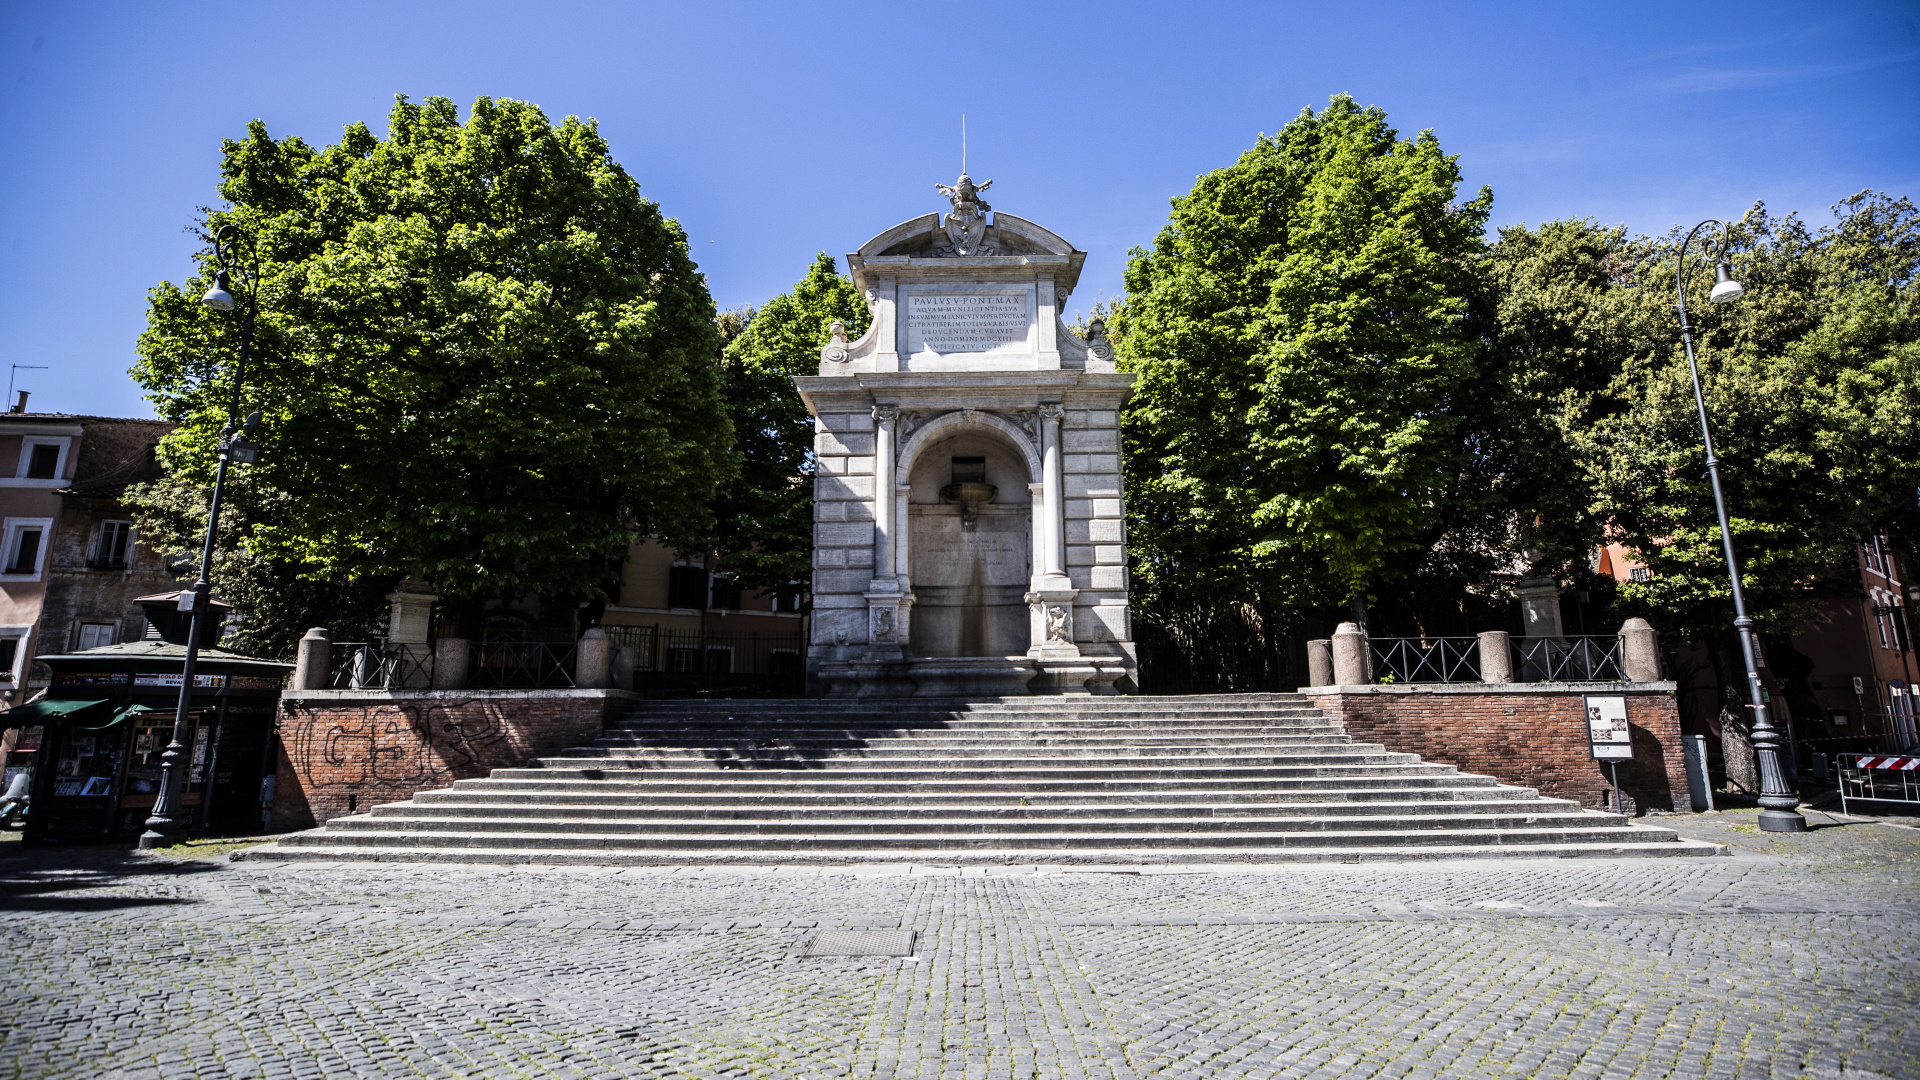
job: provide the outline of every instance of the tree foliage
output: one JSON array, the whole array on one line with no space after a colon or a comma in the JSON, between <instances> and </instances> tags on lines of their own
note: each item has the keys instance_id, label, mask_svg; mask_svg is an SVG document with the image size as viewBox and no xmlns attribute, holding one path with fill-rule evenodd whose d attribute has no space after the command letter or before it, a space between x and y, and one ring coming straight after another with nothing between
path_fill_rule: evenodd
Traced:
<instances>
[{"instance_id":1,"label":"tree foliage","mask_svg":"<svg viewBox=\"0 0 1920 1080\"><path fill-rule=\"evenodd\" d=\"M1263 136L1232 166L1201 176L1191 192L1174 200L1171 218L1150 249L1135 252L1126 274L1127 294L1111 328L1123 366L1139 374L1134 402L1123 422L1136 580L1148 618L1191 597L1277 607L1335 601L1368 589L1429 540L1460 466L1458 398L1473 382L1478 339L1471 311L1490 191L1458 204L1459 169L1430 132L1402 139L1379 110L1338 95L1320 113L1306 110L1274 136Z\"/></svg>"},{"instance_id":2,"label":"tree foliage","mask_svg":"<svg viewBox=\"0 0 1920 1080\"><path fill-rule=\"evenodd\" d=\"M717 526L715 545L723 553L728 576L745 586L780 591L809 577L812 547L812 490L814 422L792 383L793 376L817 374L820 348L828 342L833 321L843 322L851 339L863 333L872 319L867 305L850 280L837 272L834 259L822 251L792 289L749 313L723 350L726 394L742 464L740 475L723 490L716 504Z\"/></svg>"},{"instance_id":3,"label":"tree foliage","mask_svg":"<svg viewBox=\"0 0 1920 1080\"><path fill-rule=\"evenodd\" d=\"M451 597L530 592L556 598L605 596L635 530L690 537L710 527L710 495L733 471L730 418L721 401L714 308L680 231L613 160L594 123L570 117L555 125L530 103L478 98L463 124L452 101L397 102L384 140L357 123L334 145L316 149L297 138L272 139L260 121L223 147L219 208L205 213L206 230L235 224L258 271L258 323L242 404L265 413L260 464L247 467L258 499L245 543L253 558L322 580L357 581L420 575ZM214 269L205 252L199 277L154 288L134 375L175 429L161 450L176 476L204 485L235 374L237 318L206 311L198 301Z\"/></svg>"},{"instance_id":4,"label":"tree foliage","mask_svg":"<svg viewBox=\"0 0 1920 1080\"><path fill-rule=\"evenodd\" d=\"M1911 538L1920 467L1920 215L1908 200L1864 193L1843 201L1832 226L1816 231L1792 215L1777 217L1758 206L1730 228L1735 275L1747 289L1742 301L1722 308L1707 303L1712 266L1690 258L1689 303L1705 395L1750 603L1761 622L1778 626L1808 610L1807 602L1864 536L1888 527ZM1582 220L1505 230L1491 255L1500 279L1500 328L1510 354L1525 355L1532 397L1546 419L1546 468L1572 468L1588 504L1564 509L1570 542L1589 545L1603 537L1624 542L1652 569L1650 580L1623 585L1622 602L1682 639L1699 638L1731 622L1730 596L1693 392L1673 306L1680 234L1638 239Z\"/></svg>"}]
</instances>

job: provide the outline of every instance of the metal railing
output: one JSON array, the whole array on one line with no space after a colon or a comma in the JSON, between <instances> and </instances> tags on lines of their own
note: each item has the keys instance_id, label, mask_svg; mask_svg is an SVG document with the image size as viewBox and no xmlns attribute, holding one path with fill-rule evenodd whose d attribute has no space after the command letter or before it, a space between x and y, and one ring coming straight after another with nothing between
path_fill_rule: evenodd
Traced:
<instances>
[{"instance_id":1,"label":"metal railing","mask_svg":"<svg viewBox=\"0 0 1920 1080\"><path fill-rule=\"evenodd\" d=\"M616 647L624 647L634 668L636 688L676 692L735 691L799 694L803 690L805 646L800 633L710 633L656 626L602 626Z\"/></svg>"},{"instance_id":2,"label":"metal railing","mask_svg":"<svg viewBox=\"0 0 1920 1080\"><path fill-rule=\"evenodd\" d=\"M1625 679L1621 639L1616 635L1556 637L1512 638L1514 679L1519 682L1570 682L1621 681Z\"/></svg>"},{"instance_id":3,"label":"metal railing","mask_svg":"<svg viewBox=\"0 0 1920 1080\"><path fill-rule=\"evenodd\" d=\"M469 687L480 689L559 689L575 687L577 644L573 642L476 641L471 644L472 657L467 680Z\"/></svg>"},{"instance_id":4,"label":"metal railing","mask_svg":"<svg viewBox=\"0 0 1920 1080\"><path fill-rule=\"evenodd\" d=\"M1415 683L1456 683L1481 681L1477 637L1427 637L1423 638L1372 638L1369 643L1372 651L1375 680L1382 682Z\"/></svg>"},{"instance_id":5,"label":"metal railing","mask_svg":"<svg viewBox=\"0 0 1920 1080\"><path fill-rule=\"evenodd\" d=\"M411 643L335 642L331 645L328 687L334 689L426 689L432 687L434 664L434 648L431 644Z\"/></svg>"}]
</instances>

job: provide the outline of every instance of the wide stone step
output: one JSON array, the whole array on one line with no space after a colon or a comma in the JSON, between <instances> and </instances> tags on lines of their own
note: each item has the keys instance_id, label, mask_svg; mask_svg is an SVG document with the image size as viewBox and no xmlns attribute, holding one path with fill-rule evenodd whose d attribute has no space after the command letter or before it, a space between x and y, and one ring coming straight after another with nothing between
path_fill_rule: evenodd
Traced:
<instances>
[{"instance_id":1,"label":"wide stone step","mask_svg":"<svg viewBox=\"0 0 1920 1080\"><path fill-rule=\"evenodd\" d=\"M1232 846L1171 849L1076 849L1070 852L993 849L957 851L893 851L882 855L858 849L787 852L775 857L756 851L551 850L537 845L510 849L415 845L400 847L371 844L290 847L280 842L238 852L235 857L257 861L320 861L345 864L395 863L659 867L664 866L765 868L792 866L859 871L869 867L897 872L956 873L960 868L989 866L1045 872L1084 868L1130 872L1132 868L1180 867L1184 870L1272 864L1421 862L1467 860L1537 860L1708 857L1728 854L1724 846L1688 840L1647 842L1631 836L1612 843L1459 845L1448 847L1362 846L1335 848L1250 849Z\"/></svg>"},{"instance_id":2,"label":"wide stone step","mask_svg":"<svg viewBox=\"0 0 1920 1080\"><path fill-rule=\"evenodd\" d=\"M861 763L935 767L947 762L980 768L990 764L1016 766L1041 762L1079 765L1189 763L1235 764L1388 763L1411 755L1394 755L1379 744L1320 743L1297 746L1181 747L1047 747L1024 745L928 749L896 746L816 747L577 747L538 760L544 768L656 767L661 763L723 763L737 767L817 767L824 763L857 768Z\"/></svg>"},{"instance_id":3,"label":"wide stone step","mask_svg":"<svg viewBox=\"0 0 1920 1080\"><path fill-rule=\"evenodd\" d=\"M1262 822L1291 829L1294 821L1308 827L1401 828L1447 827L1465 821L1497 822L1504 828L1530 827L1575 818L1594 823L1589 813L1568 802L1540 800L1532 803L1498 802L1409 804L1257 804L1222 807L1182 804L1085 807L1032 806L962 807L880 805L799 810L753 806L709 807L584 807L553 805L484 805L399 803L376 807L369 813L329 824L355 823L357 827L385 827L397 821L441 822L462 821L520 823L534 829L542 823L679 830L698 824L704 828L859 829L890 831L888 826L983 829L1017 825L1022 830L1072 824L1104 828L1171 827L1185 822L1192 827L1258 828ZM1605 815L1624 824L1624 817Z\"/></svg>"},{"instance_id":4,"label":"wide stone step","mask_svg":"<svg viewBox=\"0 0 1920 1080\"><path fill-rule=\"evenodd\" d=\"M921 807L940 812L993 812L1006 807L1096 814L1124 812L1133 807L1211 808L1218 813L1236 813L1248 807L1287 806L1345 813L1372 812L1370 807L1446 807L1456 804L1493 805L1517 803L1571 805L1565 800L1543 798L1533 789L1503 786L1413 787L1409 786L1302 788L1284 790L1203 788L1178 790L1149 789L1122 791L978 791L814 792L782 790L743 792L728 784L713 785L708 792L660 791L652 785L638 785L637 790L611 791L596 785L542 785L476 779L450 788L418 793L412 800L372 809L376 815L389 807L432 806L487 807L509 813L515 807L548 807L596 812L602 809L632 808L665 814L692 813L708 808L725 813L860 813L874 807L890 807L906 813Z\"/></svg>"},{"instance_id":5,"label":"wide stone step","mask_svg":"<svg viewBox=\"0 0 1920 1080\"><path fill-rule=\"evenodd\" d=\"M638 705L591 743L346 818L245 854L246 858L708 865L897 863L972 864L1138 864L1507 857L1714 855L1722 850L1439 763L1350 739L1343 727L1296 694L1169 698L1007 698L981 702L922 700L653 701Z\"/></svg>"},{"instance_id":6,"label":"wide stone step","mask_svg":"<svg viewBox=\"0 0 1920 1080\"><path fill-rule=\"evenodd\" d=\"M1418 766L1431 771L1412 773L1381 770L1330 776L1273 775L1188 778L1158 776L1015 779L997 775L976 779L874 779L802 770L708 770L679 772L610 770L590 778L576 771L529 769L496 769L491 777L456 781L453 790L472 791L498 786L503 790L536 791L587 791L640 794L671 792L729 793L738 798L764 793L993 793L1017 796L1082 792L1164 792L1199 789L1268 792L1362 788L1386 789L1496 787L1498 782L1489 777L1455 772L1449 767Z\"/></svg>"},{"instance_id":7,"label":"wide stone step","mask_svg":"<svg viewBox=\"0 0 1920 1080\"><path fill-rule=\"evenodd\" d=\"M1232 831L1035 832L1031 833L930 831L881 833L786 835L735 831L626 834L617 832L479 831L466 822L460 829L428 830L333 828L292 835L278 842L284 847L301 847L367 844L390 847L462 847L509 850L529 847L545 850L589 849L718 850L771 853L845 849L848 844L868 853L894 851L949 851L979 849L1068 852L1081 848L1205 848L1304 849L1388 845L1399 847L1441 847L1547 844L1617 843L1631 827L1639 842L1675 842L1678 836L1669 830L1611 823L1597 826L1514 829L1486 828L1420 830Z\"/></svg>"},{"instance_id":8,"label":"wide stone step","mask_svg":"<svg viewBox=\"0 0 1920 1080\"><path fill-rule=\"evenodd\" d=\"M1106 779L1231 779L1356 776L1391 770L1399 775L1446 775L1454 768L1421 763L1362 759L1344 763L1288 763L1282 760L1245 764L1131 764L1124 760L1111 763L1043 764L1046 759L1023 761L967 761L966 766L930 764L915 768L903 764L874 769L871 762L837 762L827 758L812 764L796 762L723 763L711 761L705 769L677 761L651 766L644 762L572 763L563 766L542 761L540 769L494 769L497 777L525 779L538 772L584 779L627 778L658 776L670 780L712 775L718 773L832 775L848 779L882 782L948 782L971 779L990 780L1068 781Z\"/></svg>"},{"instance_id":9,"label":"wide stone step","mask_svg":"<svg viewBox=\"0 0 1920 1080\"><path fill-rule=\"evenodd\" d=\"M1450 815L1411 819L1362 816L1234 818L1216 817L1111 820L1103 818L1019 818L1007 817L933 820L921 818L859 819L670 819L655 821L616 821L596 817L567 819L472 815L463 817L357 816L331 821L326 828L344 832L378 831L488 833L543 833L559 836L624 837L742 835L795 838L933 835L941 837L1050 835L1055 836L1164 835L1394 832L1405 833L1428 830L1557 830L1624 826L1625 819L1616 815L1561 811L1498 815Z\"/></svg>"},{"instance_id":10,"label":"wide stone step","mask_svg":"<svg viewBox=\"0 0 1920 1080\"><path fill-rule=\"evenodd\" d=\"M918 752L938 752L1000 748L1081 749L1167 747L1218 748L1278 746L1353 746L1350 736L1338 730L1305 733L1137 734L1109 734L1093 736L1053 733L1028 735L1010 733L976 737L936 734L905 736L863 736L846 733L797 734L764 732L621 734L602 736L592 746L607 749L653 748L694 749L734 749L798 748L827 750L881 748Z\"/></svg>"},{"instance_id":11,"label":"wide stone step","mask_svg":"<svg viewBox=\"0 0 1920 1080\"><path fill-rule=\"evenodd\" d=\"M639 716L629 714L611 723L609 727L683 726L701 728L735 724L768 724L831 727L921 728L944 727L959 730L988 730L1024 726L1040 726L1070 728L1215 725L1233 727L1262 724L1284 725L1326 723L1329 719L1319 710L1285 711L1253 710L1242 712L1086 715L1038 714L987 715L870 713L714 714L709 716L659 715Z\"/></svg>"}]
</instances>

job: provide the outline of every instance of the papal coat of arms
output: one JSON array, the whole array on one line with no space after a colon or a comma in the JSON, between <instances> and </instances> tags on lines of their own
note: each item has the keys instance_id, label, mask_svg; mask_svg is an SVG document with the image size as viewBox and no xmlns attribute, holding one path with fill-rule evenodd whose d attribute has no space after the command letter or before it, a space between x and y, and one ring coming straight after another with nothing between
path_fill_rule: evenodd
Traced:
<instances>
[{"instance_id":1,"label":"papal coat of arms","mask_svg":"<svg viewBox=\"0 0 1920 1080\"><path fill-rule=\"evenodd\" d=\"M993 208L979 196L994 182L990 180L977 185L963 171L955 185L936 184L936 188L950 199L953 208L944 218L944 228L953 254L961 256L986 254L987 214Z\"/></svg>"}]
</instances>

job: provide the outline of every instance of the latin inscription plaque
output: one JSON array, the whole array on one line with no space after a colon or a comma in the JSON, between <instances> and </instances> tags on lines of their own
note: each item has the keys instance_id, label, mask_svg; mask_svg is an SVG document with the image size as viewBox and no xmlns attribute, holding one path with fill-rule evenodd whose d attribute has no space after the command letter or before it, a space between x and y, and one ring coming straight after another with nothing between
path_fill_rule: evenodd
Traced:
<instances>
[{"instance_id":1,"label":"latin inscription plaque","mask_svg":"<svg viewBox=\"0 0 1920 1080\"><path fill-rule=\"evenodd\" d=\"M1028 294L1023 290L1014 292L976 292L907 295L904 299L909 353L929 351L941 354L984 353L1011 346L1026 346L1031 321Z\"/></svg>"}]
</instances>

